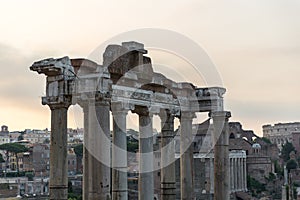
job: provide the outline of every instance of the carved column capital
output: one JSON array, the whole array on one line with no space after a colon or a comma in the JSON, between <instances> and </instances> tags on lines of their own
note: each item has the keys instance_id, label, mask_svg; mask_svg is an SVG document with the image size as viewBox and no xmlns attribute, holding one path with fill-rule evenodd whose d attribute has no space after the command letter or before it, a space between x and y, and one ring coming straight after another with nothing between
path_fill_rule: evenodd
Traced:
<instances>
[{"instance_id":1,"label":"carved column capital","mask_svg":"<svg viewBox=\"0 0 300 200\"><path fill-rule=\"evenodd\" d=\"M72 100L71 96L60 96L58 97L42 97L42 104L44 105L48 105L51 110L62 108L64 108L68 109L71 104L72 106Z\"/></svg>"},{"instance_id":2,"label":"carved column capital","mask_svg":"<svg viewBox=\"0 0 300 200\"><path fill-rule=\"evenodd\" d=\"M95 98L89 98L87 96L83 97L79 97L76 99L76 103L82 107L85 113L85 110L89 110L87 108L90 106L96 106L94 107L101 106L110 106L110 101L106 99L100 99L96 100Z\"/></svg>"},{"instance_id":3,"label":"carved column capital","mask_svg":"<svg viewBox=\"0 0 300 200\"><path fill-rule=\"evenodd\" d=\"M134 105L130 104L127 104L123 102L111 102L110 107L111 105L111 110L113 115L122 114L126 114L129 112L127 111L134 110Z\"/></svg>"},{"instance_id":4,"label":"carved column capital","mask_svg":"<svg viewBox=\"0 0 300 200\"><path fill-rule=\"evenodd\" d=\"M182 110L180 114L180 118L181 122L183 120L194 120L192 119L197 117L196 116L194 112L183 111Z\"/></svg>"}]
</instances>

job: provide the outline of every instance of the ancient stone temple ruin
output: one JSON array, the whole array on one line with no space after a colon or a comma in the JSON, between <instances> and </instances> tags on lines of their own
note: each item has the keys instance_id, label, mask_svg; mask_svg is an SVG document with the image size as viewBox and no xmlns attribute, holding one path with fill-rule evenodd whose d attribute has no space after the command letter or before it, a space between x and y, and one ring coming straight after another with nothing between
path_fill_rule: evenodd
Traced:
<instances>
[{"instance_id":1,"label":"ancient stone temple ruin","mask_svg":"<svg viewBox=\"0 0 300 200\"><path fill-rule=\"evenodd\" d=\"M126 129L126 116L129 111L138 115L139 119L139 158L138 199L143 200L154 200L153 163L153 135L152 121L153 115L158 115L161 120L161 186L160 199L165 200L175 199L175 149L173 141L175 135L174 128L174 118L178 118L180 122L180 193L181 199L189 200L194 199L194 183L193 154L191 149L192 137L192 122L196 112L209 112L209 118L213 120L214 162L214 199L221 200L229 199L230 181L229 177L228 124L230 113L223 110L223 96L225 89L220 87L200 88L195 86L191 83L183 82L178 83L167 78L162 74L154 72L151 63L151 59L145 55L147 51L142 44L135 42L125 42L120 45L109 45L103 55L103 63L99 64L87 59L71 59L67 57L56 59L46 59L33 63L30 69L46 76L46 96L42 98L42 104L50 106L51 112L50 194L50 199L67 199L67 188L68 184L67 169L67 111L70 106L77 104L83 108L84 116L84 160L83 183L83 199L88 200L110 199L117 200L128 200L127 172ZM113 133L111 138L110 131L110 124L113 123ZM114 120L110 123L110 111Z\"/></svg>"}]
</instances>

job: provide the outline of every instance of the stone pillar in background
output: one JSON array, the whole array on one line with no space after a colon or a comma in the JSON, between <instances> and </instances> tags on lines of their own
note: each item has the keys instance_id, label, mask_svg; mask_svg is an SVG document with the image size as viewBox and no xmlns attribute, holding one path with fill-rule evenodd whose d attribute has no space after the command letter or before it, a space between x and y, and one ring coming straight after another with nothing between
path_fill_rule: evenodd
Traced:
<instances>
[{"instance_id":1,"label":"stone pillar in background","mask_svg":"<svg viewBox=\"0 0 300 200\"><path fill-rule=\"evenodd\" d=\"M238 170L239 176L237 177L239 177L238 181L238 185L239 191L241 191L242 185L242 172L241 174L242 164L241 166L242 162L241 164L241 158L238 158Z\"/></svg>"},{"instance_id":2,"label":"stone pillar in background","mask_svg":"<svg viewBox=\"0 0 300 200\"><path fill-rule=\"evenodd\" d=\"M195 116L194 113L188 112L182 112L180 118L180 155L181 153L180 159L181 181L181 199L184 200L190 200L194 198L194 183L193 178L194 174L193 169L193 146L191 145L193 141L192 128L192 121Z\"/></svg>"},{"instance_id":3,"label":"stone pillar in background","mask_svg":"<svg viewBox=\"0 0 300 200\"><path fill-rule=\"evenodd\" d=\"M214 169L213 169L214 167L213 162L214 164L214 159L212 155L211 154L209 159L210 167L210 177L209 175L210 179L210 193L213 194L214 190Z\"/></svg>"},{"instance_id":4,"label":"stone pillar in background","mask_svg":"<svg viewBox=\"0 0 300 200\"><path fill-rule=\"evenodd\" d=\"M214 129L213 136L213 140L215 144L214 149L214 155L215 159L214 164L214 200L229 200L230 196L230 192L229 167L229 139L228 120L231 115L230 112L220 111L210 113L211 118L212 116Z\"/></svg>"},{"instance_id":5,"label":"stone pillar in background","mask_svg":"<svg viewBox=\"0 0 300 200\"><path fill-rule=\"evenodd\" d=\"M128 109L123 108L121 104L115 103L111 105L113 117L113 135L112 139L113 143L112 150L112 200L128 200L128 195L127 172L127 148L126 125L126 118L128 111Z\"/></svg>"},{"instance_id":6,"label":"stone pillar in background","mask_svg":"<svg viewBox=\"0 0 300 200\"><path fill-rule=\"evenodd\" d=\"M245 191L248 191L247 186L247 162L246 164L247 159L246 161L247 158L244 158L244 167L243 165L244 169L244 179L245 179L244 183L244 187Z\"/></svg>"},{"instance_id":7,"label":"stone pillar in background","mask_svg":"<svg viewBox=\"0 0 300 200\"><path fill-rule=\"evenodd\" d=\"M68 200L68 174L67 151L67 112L71 102L67 101L63 103L51 104L49 106L51 110L51 128L50 159L50 183L49 187L50 191L50 200Z\"/></svg>"},{"instance_id":8,"label":"stone pillar in background","mask_svg":"<svg viewBox=\"0 0 300 200\"><path fill-rule=\"evenodd\" d=\"M235 158L231 158L230 161L230 187L232 192L234 189L234 178L233 163L233 159Z\"/></svg>"},{"instance_id":9,"label":"stone pillar in background","mask_svg":"<svg viewBox=\"0 0 300 200\"><path fill-rule=\"evenodd\" d=\"M234 179L234 185L235 191L237 191L238 185L238 173L237 168L238 170L237 158L235 158L234 161L234 176L235 174Z\"/></svg>"},{"instance_id":10,"label":"stone pillar in background","mask_svg":"<svg viewBox=\"0 0 300 200\"><path fill-rule=\"evenodd\" d=\"M244 158L241 158L241 174L242 178L241 189L243 191L245 191L244 184L245 180L244 179Z\"/></svg>"},{"instance_id":11,"label":"stone pillar in background","mask_svg":"<svg viewBox=\"0 0 300 200\"><path fill-rule=\"evenodd\" d=\"M147 107L135 107L135 108L134 112L138 114L139 116L139 130L140 134L139 147L139 183L138 187L139 193L139 200L153 200L154 198L154 187L153 164L153 134L152 119L152 115L149 111Z\"/></svg>"},{"instance_id":12,"label":"stone pillar in background","mask_svg":"<svg viewBox=\"0 0 300 200\"><path fill-rule=\"evenodd\" d=\"M174 200L176 197L175 188L176 190L175 167L175 159L174 128L174 116L169 112L171 111L165 110L167 111L163 111L160 113L161 123L161 164L162 168L161 169L161 200Z\"/></svg>"}]
</instances>

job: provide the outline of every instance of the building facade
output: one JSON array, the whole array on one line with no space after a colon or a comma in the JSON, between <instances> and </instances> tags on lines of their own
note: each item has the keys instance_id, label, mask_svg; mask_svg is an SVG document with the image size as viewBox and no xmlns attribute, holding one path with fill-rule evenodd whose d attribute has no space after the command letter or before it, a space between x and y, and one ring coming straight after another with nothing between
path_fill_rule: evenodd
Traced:
<instances>
[{"instance_id":1,"label":"building facade","mask_svg":"<svg viewBox=\"0 0 300 200\"><path fill-rule=\"evenodd\" d=\"M263 132L263 136L269 139L272 143L277 144L278 148L281 149L282 147L286 142L286 141L291 142L292 142L293 138L292 134L294 133L292 132L299 132L300 130L300 122L295 122L293 123L278 123L274 125L270 125L270 124L262 126Z\"/></svg>"}]
</instances>

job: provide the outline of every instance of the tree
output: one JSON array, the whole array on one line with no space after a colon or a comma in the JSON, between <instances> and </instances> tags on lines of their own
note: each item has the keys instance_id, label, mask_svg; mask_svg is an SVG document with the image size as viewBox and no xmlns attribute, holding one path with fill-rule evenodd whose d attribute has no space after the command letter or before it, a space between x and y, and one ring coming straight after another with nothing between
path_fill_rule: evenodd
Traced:
<instances>
[{"instance_id":1,"label":"tree","mask_svg":"<svg viewBox=\"0 0 300 200\"><path fill-rule=\"evenodd\" d=\"M80 145L76 145L74 148L74 151L76 155L76 156L81 157L83 156L83 144L78 144Z\"/></svg>"},{"instance_id":2,"label":"tree","mask_svg":"<svg viewBox=\"0 0 300 200\"><path fill-rule=\"evenodd\" d=\"M18 176L19 174L19 168L18 157L18 153L27 152L28 150L28 148L21 144L17 143L6 143L1 145L0 146L0 150L2 150L6 151L6 163L7 161L6 166L7 166L9 159L9 153L12 153L16 158L16 159L17 167L16 165L17 171Z\"/></svg>"},{"instance_id":3,"label":"tree","mask_svg":"<svg viewBox=\"0 0 300 200\"><path fill-rule=\"evenodd\" d=\"M4 161L3 156L4 155L0 154L0 163L6 162L5 161L5 159Z\"/></svg>"},{"instance_id":4,"label":"tree","mask_svg":"<svg viewBox=\"0 0 300 200\"><path fill-rule=\"evenodd\" d=\"M297 162L294 160L289 160L286 165L286 167L288 171L289 173L291 169L296 169L297 167Z\"/></svg>"},{"instance_id":5,"label":"tree","mask_svg":"<svg viewBox=\"0 0 300 200\"><path fill-rule=\"evenodd\" d=\"M50 142L49 138L46 138L43 142L43 144L49 144Z\"/></svg>"},{"instance_id":6,"label":"tree","mask_svg":"<svg viewBox=\"0 0 300 200\"><path fill-rule=\"evenodd\" d=\"M83 154L83 144L78 144L80 145L76 145L74 148L74 151L76 155L77 166L76 169L77 173L82 173L81 167L80 169L78 165L78 164L82 162Z\"/></svg>"},{"instance_id":7,"label":"tree","mask_svg":"<svg viewBox=\"0 0 300 200\"><path fill-rule=\"evenodd\" d=\"M295 148L292 143L291 143L287 141L286 142L284 145L282 145L281 155L284 161L287 162L289 159L290 161L290 153L293 151L295 151Z\"/></svg>"},{"instance_id":8,"label":"tree","mask_svg":"<svg viewBox=\"0 0 300 200\"><path fill-rule=\"evenodd\" d=\"M270 140L268 138L264 137L260 138L266 143L268 144L272 144Z\"/></svg>"}]
</instances>

